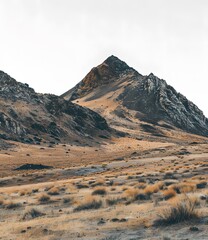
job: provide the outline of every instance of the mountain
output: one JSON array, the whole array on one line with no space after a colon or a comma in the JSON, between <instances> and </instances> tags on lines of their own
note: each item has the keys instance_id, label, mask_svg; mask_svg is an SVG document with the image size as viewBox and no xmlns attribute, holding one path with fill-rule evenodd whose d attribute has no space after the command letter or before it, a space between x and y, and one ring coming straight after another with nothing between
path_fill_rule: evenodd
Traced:
<instances>
[{"instance_id":1,"label":"mountain","mask_svg":"<svg viewBox=\"0 0 208 240\"><path fill-rule=\"evenodd\" d=\"M105 136L106 138L110 137L111 131L106 122L105 119L95 112L89 109L80 106L55 95L49 94L38 94L26 84L18 82L7 74L1 71L0 72L0 107L1 105L0 114L0 139L20 141L27 143L34 143L38 144L42 141L50 143L67 142L81 142L97 141Z\"/></svg>"},{"instance_id":2,"label":"mountain","mask_svg":"<svg viewBox=\"0 0 208 240\"><path fill-rule=\"evenodd\" d=\"M204 116L202 111L193 103L184 96L176 91L173 87L167 84L165 80L160 79L151 73L147 76L142 75L115 56L110 56L101 64L90 71L83 80L72 89L62 95L65 99L74 101L83 106L88 107L99 113L109 121L107 122L116 128L129 128L133 130L139 126L141 131L148 132L154 135L169 135L171 130L181 130L193 134L208 136L208 119Z\"/></svg>"},{"instance_id":3,"label":"mountain","mask_svg":"<svg viewBox=\"0 0 208 240\"><path fill-rule=\"evenodd\" d=\"M94 67L86 76L85 78L72 89L63 94L62 96L67 99L74 100L81 97L85 96L91 92L95 89L111 83L115 81L116 82L120 82L122 73L126 73L129 77L131 73L135 74L136 73L138 74L134 69L129 67L126 63L120 60L116 57L112 56L107 59L100 65L98 67Z\"/></svg>"}]
</instances>

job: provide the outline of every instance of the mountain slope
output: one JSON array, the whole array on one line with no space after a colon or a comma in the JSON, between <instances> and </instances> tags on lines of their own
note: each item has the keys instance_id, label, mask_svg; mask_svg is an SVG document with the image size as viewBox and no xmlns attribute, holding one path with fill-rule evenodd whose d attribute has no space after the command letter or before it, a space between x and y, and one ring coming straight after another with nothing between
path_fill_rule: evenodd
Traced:
<instances>
[{"instance_id":1,"label":"mountain slope","mask_svg":"<svg viewBox=\"0 0 208 240\"><path fill-rule=\"evenodd\" d=\"M0 70L0 107L1 105L0 114L0 138L20 141L30 143L40 143L41 141L58 142L74 142L72 141L80 142L92 140L100 135L108 137L110 136L110 130L104 118L103 118L98 114L89 109L82 107L55 95L47 94L38 94L26 84L18 82L5 73Z\"/></svg>"},{"instance_id":2,"label":"mountain slope","mask_svg":"<svg viewBox=\"0 0 208 240\"><path fill-rule=\"evenodd\" d=\"M139 123L143 129L158 126L166 126L167 128L180 129L189 133L196 134L204 136L208 136L208 119L204 116L202 111L194 104L168 84L163 80L151 74L147 76L143 76L125 63L114 56L111 56L100 65L92 69L83 80L72 89L62 95L66 99L75 100L81 105L86 106L98 112L108 119L109 124L118 121L117 117L120 117L119 121L128 121L130 125L133 123ZM146 127L143 126L148 123Z\"/></svg>"}]
</instances>

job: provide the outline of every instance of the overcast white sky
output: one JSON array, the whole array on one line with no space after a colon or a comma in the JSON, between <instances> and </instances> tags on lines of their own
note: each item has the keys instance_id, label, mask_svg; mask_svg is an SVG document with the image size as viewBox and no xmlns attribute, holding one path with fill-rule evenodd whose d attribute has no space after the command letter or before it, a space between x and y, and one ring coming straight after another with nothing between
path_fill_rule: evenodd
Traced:
<instances>
[{"instance_id":1,"label":"overcast white sky","mask_svg":"<svg viewBox=\"0 0 208 240\"><path fill-rule=\"evenodd\" d=\"M20 82L26 82L37 91L58 94L62 94L81 80L89 71L93 67L101 63L110 55L115 55L144 75L152 72L159 77L164 79L177 90L194 102L208 117L208 5L208 0L0 0L0 69L6 72Z\"/></svg>"}]
</instances>

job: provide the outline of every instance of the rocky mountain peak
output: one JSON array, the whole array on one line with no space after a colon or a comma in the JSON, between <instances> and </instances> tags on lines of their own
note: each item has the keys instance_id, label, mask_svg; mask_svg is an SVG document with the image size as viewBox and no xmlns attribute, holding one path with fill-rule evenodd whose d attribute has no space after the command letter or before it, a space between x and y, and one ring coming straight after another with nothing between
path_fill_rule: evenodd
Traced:
<instances>
[{"instance_id":1,"label":"rocky mountain peak","mask_svg":"<svg viewBox=\"0 0 208 240\"><path fill-rule=\"evenodd\" d=\"M113 72L116 74L119 74L127 70L134 70L128 66L125 62L121 60L117 57L113 55L109 57L104 61L103 65L104 64L108 64L107 65L111 70Z\"/></svg>"},{"instance_id":2,"label":"rocky mountain peak","mask_svg":"<svg viewBox=\"0 0 208 240\"><path fill-rule=\"evenodd\" d=\"M95 89L101 86L105 86L109 84L110 83L116 82L123 76L127 76L128 74L135 75L135 76L140 75L136 70L128 66L125 62L121 60L117 57L112 55L113 56L108 57L104 62L96 67L92 68L90 72L86 75L80 83L79 83L72 89L62 95L64 97L67 99L74 100L77 98L82 97L91 92Z\"/></svg>"}]
</instances>

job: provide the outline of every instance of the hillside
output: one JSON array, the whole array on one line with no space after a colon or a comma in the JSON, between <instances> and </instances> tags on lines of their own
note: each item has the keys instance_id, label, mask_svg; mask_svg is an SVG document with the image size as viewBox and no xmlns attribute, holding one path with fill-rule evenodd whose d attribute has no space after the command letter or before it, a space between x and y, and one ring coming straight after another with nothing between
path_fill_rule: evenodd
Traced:
<instances>
[{"instance_id":1,"label":"hillside","mask_svg":"<svg viewBox=\"0 0 208 240\"><path fill-rule=\"evenodd\" d=\"M7 74L1 71L0 74L0 103L1 107L0 114L0 138L6 140L13 140L28 143L40 144L40 142L48 142L54 144L60 142L69 142L67 143L93 141L96 137L99 141L99 135L110 137L110 130L104 118L103 118L98 114L86 108L80 106L55 95L49 94L38 94L26 84L18 82Z\"/></svg>"}]
</instances>

